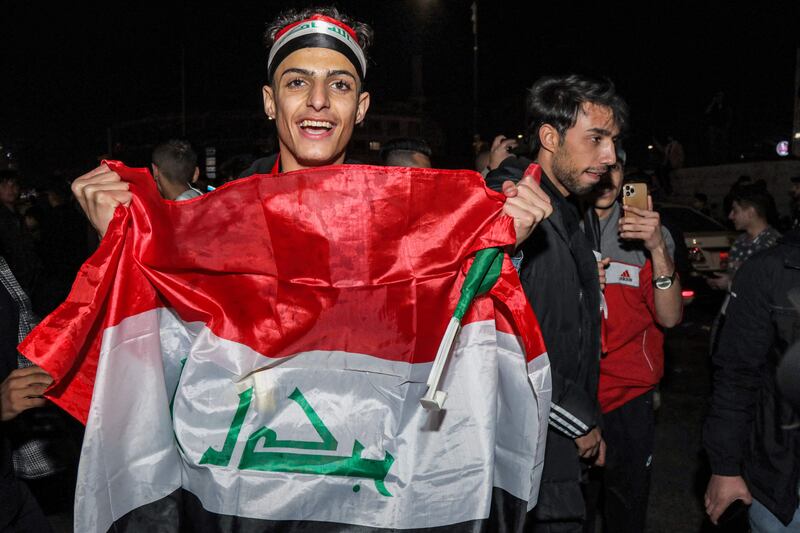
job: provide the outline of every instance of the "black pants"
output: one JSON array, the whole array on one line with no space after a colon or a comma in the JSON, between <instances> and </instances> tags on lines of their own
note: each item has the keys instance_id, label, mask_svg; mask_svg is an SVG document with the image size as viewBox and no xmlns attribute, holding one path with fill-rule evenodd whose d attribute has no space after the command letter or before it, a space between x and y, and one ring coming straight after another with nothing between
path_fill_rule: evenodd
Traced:
<instances>
[{"instance_id":1,"label":"black pants","mask_svg":"<svg viewBox=\"0 0 800 533\"><path fill-rule=\"evenodd\" d=\"M550 427L547 432L547 441L540 489L537 503L526 524L525 533L581 533L586 512L586 507L582 487L586 479L586 465L581 461L574 439L561 434Z\"/></svg>"},{"instance_id":2,"label":"black pants","mask_svg":"<svg viewBox=\"0 0 800 533\"><path fill-rule=\"evenodd\" d=\"M560 522L538 522L533 525L532 528L525 531L531 531L531 533L582 533L583 523L578 521L562 521Z\"/></svg>"},{"instance_id":3,"label":"black pants","mask_svg":"<svg viewBox=\"0 0 800 533\"><path fill-rule=\"evenodd\" d=\"M48 533L52 531L51 527L34 497L23 482L15 480L13 484L9 484L3 488L4 499L0 503L0 530L4 533L25 533L29 532Z\"/></svg>"},{"instance_id":4,"label":"black pants","mask_svg":"<svg viewBox=\"0 0 800 533\"><path fill-rule=\"evenodd\" d=\"M645 528L651 473L652 456L654 445L654 425L653 392L650 391L603 415L603 436L607 446L605 468L592 468L591 479L586 495L588 516L584 528L584 532L594 532L595 513L602 508L604 530L611 533L642 533Z\"/></svg>"}]
</instances>

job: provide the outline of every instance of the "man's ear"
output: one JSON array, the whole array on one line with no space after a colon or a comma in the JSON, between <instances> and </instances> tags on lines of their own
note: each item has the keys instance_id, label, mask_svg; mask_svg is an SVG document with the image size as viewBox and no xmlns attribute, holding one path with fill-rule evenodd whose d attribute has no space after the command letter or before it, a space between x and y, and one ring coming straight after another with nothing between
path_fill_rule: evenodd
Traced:
<instances>
[{"instance_id":1,"label":"man's ear","mask_svg":"<svg viewBox=\"0 0 800 533\"><path fill-rule=\"evenodd\" d=\"M160 172L158 166L154 163L151 164L151 169L153 177L154 177L155 181L159 181Z\"/></svg>"},{"instance_id":2,"label":"man's ear","mask_svg":"<svg viewBox=\"0 0 800 533\"><path fill-rule=\"evenodd\" d=\"M547 151L554 152L561 141L560 136L556 128L549 124L545 123L539 129L538 133L540 146Z\"/></svg>"},{"instance_id":3,"label":"man's ear","mask_svg":"<svg viewBox=\"0 0 800 533\"><path fill-rule=\"evenodd\" d=\"M364 92L359 95L355 123L360 124L364 119L370 104L370 96L368 92Z\"/></svg>"},{"instance_id":4,"label":"man's ear","mask_svg":"<svg viewBox=\"0 0 800 533\"><path fill-rule=\"evenodd\" d=\"M276 111L277 107L273 90L269 85L265 85L262 89L263 100L264 104L264 110L269 119L274 119L276 116Z\"/></svg>"},{"instance_id":5,"label":"man's ear","mask_svg":"<svg viewBox=\"0 0 800 533\"><path fill-rule=\"evenodd\" d=\"M199 177L199 168L197 165L194 170L193 176L191 180L191 183L196 183Z\"/></svg>"}]
</instances>

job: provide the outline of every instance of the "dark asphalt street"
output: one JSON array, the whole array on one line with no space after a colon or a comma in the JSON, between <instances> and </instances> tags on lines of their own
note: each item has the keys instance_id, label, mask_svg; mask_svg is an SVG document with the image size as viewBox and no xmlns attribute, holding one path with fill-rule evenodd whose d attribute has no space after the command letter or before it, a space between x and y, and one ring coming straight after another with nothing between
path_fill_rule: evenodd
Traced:
<instances>
[{"instance_id":1,"label":"dark asphalt street","mask_svg":"<svg viewBox=\"0 0 800 533\"><path fill-rule=\"evenodd\" d=\"M709 472L702 447L701 432L711 390L711 370L708 352L708 343L711 324L721 302L720 293L701 292L692 303L685 308L683 322L667 332L665 374L661 384L661 405L657 412L656 438L647 533L687 533L721 531L705 520L702 499L709 476Z\"/></svg>"}]
</instances>

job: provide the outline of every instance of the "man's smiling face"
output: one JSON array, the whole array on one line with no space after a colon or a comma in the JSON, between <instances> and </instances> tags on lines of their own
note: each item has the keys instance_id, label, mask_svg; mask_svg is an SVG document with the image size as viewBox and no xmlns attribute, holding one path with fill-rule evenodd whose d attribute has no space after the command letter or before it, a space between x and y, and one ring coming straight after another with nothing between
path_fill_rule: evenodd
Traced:
<instances>
[{"instance_id":1,"label":"man's smiling face","mask_svg":"<svg viewBox=\"0 0 800 533\"><path fill-rule=\"evenodd\" d=\"M341 164L345 158L345 152L355 125L363 120L369 105L369 94L360 92L361 81L352 63L340 52L324 48L303 48L292 53L283 60L276 70L271 85L263 88L265 112L276 119L280 147L282 170L288 171L331 164Z\"/></svg>"}]
</instances>

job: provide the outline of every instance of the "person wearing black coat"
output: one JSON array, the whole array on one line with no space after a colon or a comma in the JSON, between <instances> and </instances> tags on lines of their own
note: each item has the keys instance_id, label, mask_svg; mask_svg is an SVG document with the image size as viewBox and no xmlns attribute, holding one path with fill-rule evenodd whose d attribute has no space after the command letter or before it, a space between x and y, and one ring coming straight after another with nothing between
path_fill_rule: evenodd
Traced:
<instances>
[{"instance_id":1,"label":"person wearing black coat","mask_svg":"<svg viewBox=\"0 0 800 533\"><path fill-rule=\"evenodd\" d=\"M27 486L16 478L12 458L12 444L9 437L11 421L22 411L45 403L40 397L29 398L21 391L20 386L38 396L52 380L47 376L42 376L37 367L18 369L18 356L17 345L19 341L20 311L19 299L22 290L2 255L0 255L0 532L32 531L45 533L52 530L39 505Z\"/></svg>"},{"instance_id":2,"label":"person wearing black coat","mask_svg":"<svg viewBox=\"0 0 800 533\"><path fill-rule=\"evenodd\" d=\"M776 246L756 254L741 266L733 281L730 300L718 347L713 356L713 393L703 432L703 439L712 473L705 495L706 510L714 524L730 504L737 500L750 505L750 519L754 531L784 531L783 526L800 527L798 492L800 484L800 411L790 403L778 387L778 368L790 347L800 339L800 313L791 300L800 301L800 230L796 229L786 233ZM799 375L792 379L796 388Z\"/></svg>"},{"instance_id":3,"label":"person wearing black coat","mask_svg":"<svg viewBox=\"0 0 800 533\"><path fill-rule=\"evenodd\" d=\"M604 462L605 447L600 430L600 412L597 396L600 354L601 289L598 260L593 252L596 248L580 227L582 214L571 199L592 189L616 159L616 143L627 117L627 108L610 82L574 75L563 77L548 77L538 80L531 89L528 101L531 141L542 171L541 186L551 201L553 212L516 251L523 288L539 322L551 364L553 390L542 480L537 504L529 516L526 531L541 532L582 531L586 511L582 488L586 467ZM487 186L499 191L507 180L515 182L522 177L530 161L512 156L486 175Z\"/></svg>"}]
</instances>

